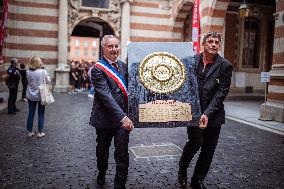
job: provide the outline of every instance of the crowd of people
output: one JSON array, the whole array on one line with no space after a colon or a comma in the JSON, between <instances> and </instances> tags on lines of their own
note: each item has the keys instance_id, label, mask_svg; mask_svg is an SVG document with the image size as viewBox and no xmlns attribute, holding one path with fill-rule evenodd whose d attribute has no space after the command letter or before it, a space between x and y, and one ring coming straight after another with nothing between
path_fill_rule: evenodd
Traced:
<instances>
[{"instance_id":1,"label":"crowd of people","mask_svg":"<svg viewBox=\"0 0 284 189\"><path fill-rule=\"evenodd\" d=\"M94 90L94 88L91 82L91 77L90 72L96 62L96 61L89 62L87 61L82 60L81 62L79 61L70 60L70 88L69 93L73 93L80 92L89 91L89 97L93 98Z\"/></svg>"}]
</instances>

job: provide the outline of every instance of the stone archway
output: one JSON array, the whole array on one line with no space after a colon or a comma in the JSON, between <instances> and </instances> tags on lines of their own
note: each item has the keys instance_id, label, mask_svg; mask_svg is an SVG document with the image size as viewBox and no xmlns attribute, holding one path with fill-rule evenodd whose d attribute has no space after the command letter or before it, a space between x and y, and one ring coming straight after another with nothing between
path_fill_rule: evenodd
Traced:
<instances>
[{"instance_id":1,"label":"stone archway","mask_svg":"<svg viewBox=\"0 0 284 189\"><path fill-rule=\"evenodd\" d=\"M122 5L122 1L118 0L109 0L104 8L97 7L96 4L87 6L83 5L83 1L79 0L68 0L69 4L68 5L68 41L70 45L70 53L72 50L72 36L77 36L78 38L77 41L82 39L78 37L83 37L93 38L98 44L98 50L99 46L100 40L103 36L103 35L107 35L111 34L116 36L117 38L121 39L121 23ZM100 58L100 52L96 58ZM69 58L72 56L71 53Z\"/></svg>"},{"instance_id":2,"label":"stone archway","mask_svg":"<svg viewBox=\"0 0 284 189\"><path fill-rule=\"evenodd\" d=\"M109 1L109 7L106 9L102 9L94 7L84 7L79 3L82 1L76 0L69 0L68 13L68 27L69 35L71 35L74 29L77 25L85 20L95 20L99 22L105 22L111 27L114 32L114 35L119 38L120 38L121 32L121 2L118 0L113 0Z\"/></svg>"},{"instance_id":3,"label":"stone archway","mask_svg":"<svg viewBox=\"0 0 284 189\"><path fill-rule=\"evenodd\" d=\"M200 10L201 20L200 19L201 30L201 34L207 33L208 31L213 30L223 34L224 37L224 33L225 19L227 10L230 0L209 0L205 2L207 3L203 3Z\"/></svg>"},{"instance_id":4,"label":"stone archway","mask_svg":"<svg viewBox=\"0 0 284 189\"><path fill-rule=\"evenodd\" d=\"M69 40L69 59L72 60L80 61L84 59L86 61L91 62L95 60L97 60L101 58L101 51L100 44L101 38L105 35L115 35L115 32L113 28L109 24L109 23L99 18L95 17L88 17L90 18L83 19L76 25L74 27L70 35Z\"/></svg>"},{"instance_id":5,"label":"stone archway","mask_svg":"<svg viewBox=\"0 0 284 189\"><path fill-rule=\"evenodd\" d=\"M127 41L130 40L130 4L134 0L108 0L106 7L102 8L94 6L90 7L82 6L82 0L69 0L68 13L68 17L69 37L71 34L71 32L78 23L83 20L92 17L99 18L107 23L111 27L114 32L114 35L121 40L121 51L122 59L126 59L127 45Z\"/></svg>"},{"instance_id":6,"label":"stone archway","mask_svg":"<svg viewBox=\"0 0 284 189\"><path fill-rule=\"evenodd\" d=\"M95 36L93 37L103 37L103 35L114 35L119 38L120 36L120 31L115 30L116 26L112 23L102 18L93 16L89 16L87 17L83 17L72 24L73 25L69 27L69 36L76 35L78 35L78 29L81 28L88 28L94 30L96 30L96 33L94 33ZM88 35L87 32L85 35ZM83 35L84 37L84 34L82 34Z\"/></svg>"},{"instance_id":7,"label":"stone archway","mask_svg":"<svg viewBox=\"0 0 284 189\"><path fill-rule=\"evenodd\" d=\"M175 32L180 32L181 34L180 42L181 41L192 41L191 37L192 29L192 13L193 1L186 1L177 5L176 10L174 10L175 14L173 16L173 26L172 31ZM182 29L181 27L182 25Z\"/></svg>"},{"instance_id":8,"label":"stone archway","mask_svg":"<svg viewBox=\"0 0 284 189\"><path fill-rule=\"evenodd\" d=\"M101 37L105 35L115 35L115 32L113 26L108 22L100 18L96 17L90 17L88 18L87 18L80 20L80 22L76 24L71 32L70 31L71 35L82 36L86 36L93 35L93 37ZM79 30L82 29L81 31ZM85 31L84 29L85 27Z\"/></svg>"}]
</instances>

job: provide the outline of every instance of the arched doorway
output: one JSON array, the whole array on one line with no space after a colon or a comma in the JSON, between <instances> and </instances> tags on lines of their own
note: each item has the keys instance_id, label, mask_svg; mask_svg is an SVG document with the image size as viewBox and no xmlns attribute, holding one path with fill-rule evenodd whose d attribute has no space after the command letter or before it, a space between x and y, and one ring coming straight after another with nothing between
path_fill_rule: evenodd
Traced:
<instances>
[{"instance_id":1,"label":"arched doorway","mask_svg":"<svg viewBox=\"0 0 284 189\"><path fill-rule=\"evenodd\" d=\"M181 4L179 8L178 7L177 12L174 18L174 21L173 32L177 32L181 33L180 37L181 35L180 41L183 42L187 42L192 41L192 11L193 3L189 2L188 2Z\"/></svg>"},{"instance_id":2,"label":"arched doorway","mask_svg":"<svg viewBox=\"0 0 284 189\"><path fill-rule=\"evenodd\" d=\"M101 57L100 42L101 38L105 35L114 35L114 31L112 27L105 21L101 19L94 17L90 18L88 18L81 21L75 26L71 34L70 39L70 60L81 61L83 60L89 62L96 60L97 60Z\"/></svg>"}]
</instances>

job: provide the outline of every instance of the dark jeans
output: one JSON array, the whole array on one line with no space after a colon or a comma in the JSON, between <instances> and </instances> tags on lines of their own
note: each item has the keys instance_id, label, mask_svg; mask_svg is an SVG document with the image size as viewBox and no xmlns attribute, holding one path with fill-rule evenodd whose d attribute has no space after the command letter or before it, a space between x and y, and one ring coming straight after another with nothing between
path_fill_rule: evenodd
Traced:
<instances>
[{"instance_id":1,"label":"dark jeans","mask_svg":"<svg viewBox=\"0 0 284 189\"><path fill-rule=\"evenodd\" d=\"M180 159L179 165L180 167L180 171L185 172L186 172L189 165L191 161L194 156L198 151L201 147L201 151L198 158L194 171L191 181L203 181L205 178L209 170L214 154L217 145L220 132L221 128L221 126L215 126L213 127L207 127L207 128L203 130L198 127L188 127L187 129L188 137L188 141L185 145L183 149L182 155Z\"/></svg>"},{"instance_id":2,"label":"dark jeans","mask_svg":"<svg viewBox=\"0 0 284 189\"><path fill-rule=\"evenodd\" d=\"M9 92L8 105L8 111L9 113L16 112L16 102L18 90L18 87L12 87L14 88L9 88Z\"/></svg>"},{"instance_id":3,"label":"dark jeans","mask_svg":"<svg viewBox=\"0 0 284 189\"><path fill-rule=\"evenodd\" d=\"M27 86L26 84L23 84L22 95L22 99L26 98L26 94Z\"/></svg>"},{"instance_id":4,"label":"dark jeans","mask_svg":"<svg viewBox=\"0 0 284 189\"><path fill-rule=\"evenodd\" d=\"M107 129L103 128L98 128L96 129L97 137L96 141L97 141L96 151L97 161L97 167L100 173L105 174L108 168L109 148L111 144L112 139L114 136L114 145L115 147L114 156L116 164L116 173L114 181L114 188L118 188L122 189L125 188L125 184L127 179L129 163L128 143L129 141L129 131L126 130L120 127L121 128L111 128Z\"/></svg>"},{"instance_id":5,"label":"dark jeans","mask_svg":"<svg viewBox=\"0 0 284 189\"><path fill-rule=\"evenodd\" d=\"M33 127L33 122L34 116L36 109L37 104L38 106L38 132L41 132L43 130L44 124L44 118L45 106L40 104L42 103L39 101L32 101L28 100L29 108L29 110L27 122L27 129L30 133L31 132Z\"/></svg>"}]
</instances>

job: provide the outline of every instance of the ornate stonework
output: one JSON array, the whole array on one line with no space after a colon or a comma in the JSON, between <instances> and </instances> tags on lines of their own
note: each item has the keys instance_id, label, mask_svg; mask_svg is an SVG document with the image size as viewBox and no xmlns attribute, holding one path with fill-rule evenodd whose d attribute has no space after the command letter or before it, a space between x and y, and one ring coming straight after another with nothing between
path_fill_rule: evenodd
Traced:
<instances>
[{"instance_id":1,"label":"ornate stonework","mask_svg":"<svg viewBox=\"0 0 284 189\"><path fill-rule=\"evenodd\" d=\"M70 5L74 8L78 9L80 7L81 3L81 1L79 0L70 0Z\"/></svg>"},{"instance_id":2,"label":"ornate stonework","mask_svg":"<svg viewBox=\"0 0 284 189\"><path fill-rule=\"evenodd\" d=\"M83 7L81 1L82 0L69 0L68 13L68 24L69 34L71 34L76 25L82 21L86 19L93 18L98 18L107 22L113 29L117 37L120 37L121 11L121 3L124 1L118 0L109 0L109 8L107 9L98 8L90 7Z\"/></svg>"}]
</instances>

